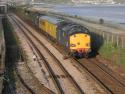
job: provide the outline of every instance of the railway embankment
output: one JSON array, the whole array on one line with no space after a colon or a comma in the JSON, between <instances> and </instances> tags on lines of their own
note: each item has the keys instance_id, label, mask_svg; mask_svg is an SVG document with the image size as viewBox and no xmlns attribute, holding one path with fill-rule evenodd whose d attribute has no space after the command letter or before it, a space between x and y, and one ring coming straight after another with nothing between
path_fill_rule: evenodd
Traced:
<instances>
[{"instance_id":1,"label":"railway embankment","mask_svg":"<svg viewBox=\"0 0 125 94\"><path fill-rule=\"evenodd\" d=\"M16 66L17 64L16 70L17 68L17 73L21 81L30 92L32 94L52 94L54 93L47 88L43 86L39 79L44 77L40 77L42 74L39 73L40 69L40 67L39 69L37 62L38 64L37 60L34 60L33 55L34 57L34 52L32 50L34 49L31 49L29 44L30 44L29 42L21 31L21 30L18 26L15 20L15 22L13 21L11 17L7 17L9 18L9 22L11 22L12 26L13 27L16 34L19 40L20 45L19 43L19 45L21 50L23 61L17 63ZM11 16L10 14L9 16Z\"/></svg>"}]
</instances>

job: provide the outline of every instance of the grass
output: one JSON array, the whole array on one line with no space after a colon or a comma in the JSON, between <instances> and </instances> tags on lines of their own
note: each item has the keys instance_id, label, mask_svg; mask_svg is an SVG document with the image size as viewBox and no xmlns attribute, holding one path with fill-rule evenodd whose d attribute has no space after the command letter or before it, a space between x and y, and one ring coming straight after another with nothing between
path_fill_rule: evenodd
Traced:
<instances>
[{"instance_id":1,"label":"grass","mask_svg":"<svg viewBox=\"0 0 125 94\"><path fill-rule=\"evenodd\" d=\"M119 64L125 68L125 49L119 48L121 47L116 47L116 45L112 43L104 43L100 50L99 51L102 56L107 59L112 61L117 64Z\"/></svg>"},{"instance_id":2,"label":"grass","mask_svg":"<svg viewBox=\"0 0 125 94\"><path fill-rule=\"evenodd\" d=\"M100 54L109 59L110 59L114 52L115 53L117 49L112 43L104 43L99 52L102 53Z\"/></svg>"},{"instance_id":3,"label":"grass","mask_svg":"<svg viewBox=\"0 0 125 94\"><path fill-rule=\"evenodd\" d=\"M118 50L119 54L118 59L116 61L117 64L123 65L124 69L125 67L125 49L120 49Z\"/></svg>"}]
</instances>

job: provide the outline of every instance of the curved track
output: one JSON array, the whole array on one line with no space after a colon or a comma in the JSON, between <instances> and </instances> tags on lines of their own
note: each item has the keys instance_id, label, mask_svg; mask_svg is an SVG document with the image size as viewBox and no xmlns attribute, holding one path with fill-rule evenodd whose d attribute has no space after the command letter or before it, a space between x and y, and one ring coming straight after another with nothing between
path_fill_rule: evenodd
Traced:
<instances>
[{"instance_id":1,"label":"curved track","mask_svg":"<svg viewBox=\"0 0 125 94\"><path fill-rule=\"evenodd\" d=\"M117 75L116 75L105 67L100 64L102 62L98 62L98 61L94 59L95 60L86 59L82 59L78 61L77 59L76 64L77 62L80 66L81 67L82 65L82 68L86 69L87 72L93 76L94 80L95 78L97 82L98 81L100 85L104 88L107 93L116 94L124 94L125 92L125 80L120 77ZM52 58L55 58L55 61L59 63L58 59L54 57ZM51 56L54 56L53 55L48 49L48 53L49 52ZM55 76L55 75L53 77L61 77L57 75ZM41 42L41 46L42 44L47 51L47 47L46 49L45 47ZM40 53L41 53L39 49L38 51ZM40 40L39 41L38 39L36 40L40 42ZM23 25L22 23L19 24ZM30 32L31 31L27 30L28 31ZM34 36L33 33L32 36ZM59 68L60 65L58 65ZM45 57L44 59L46 59ZM82 93L84 93L83 91ZM25 28L26 30L26 27Z\"/></svg>"},{"instance_id":2,"label":"curved track","mask_svg":"<svg viewBox=\"0 0 125 94\"><path fill-rule=\"evenodd\" d=\"M20 28L25 34L32 43L39 54L44 61L46 65L51 73L51 76L54 80L56 84L56 85L58 88L59 93L62 94L66 93L69 94L81 94L85 93L83 91L72 77L66 70L62 65L58 59L49 51L47 47L43 46L46 44L44 44L32 34L30 30L29 30L20 22L19 21L19 20L14 17L13 18L13 19L17 24Z\"/></svg>"},{"instance_id":3,"label":"curved track","mask_svg":"<svg viewBox=\"0 0 125 94\"><path fill-rule=\"evenodd\" d=\"M23 46L21 46L19 50L20 50L20 58L16 65L15 72L16 74L15 75L17 76L17 80L18 78L20 83L21 81L21 87L18 87L24 89L24 92L27 94L42 94L40 93L45 94L54 94L54 92L53 92L47 88L42 85L34 75L30 69L26 62L27 62L27 59L24 51L21 47ZM10 20L11 24L16 25L16 26L12 27L14 28L14 31L18 31L18 30L20 31L17 26L16 24L14 21L11 21L13 20L9 18L9 22ZM14 56L13 58L15 58Z\"/></svg>"}]
</instances>

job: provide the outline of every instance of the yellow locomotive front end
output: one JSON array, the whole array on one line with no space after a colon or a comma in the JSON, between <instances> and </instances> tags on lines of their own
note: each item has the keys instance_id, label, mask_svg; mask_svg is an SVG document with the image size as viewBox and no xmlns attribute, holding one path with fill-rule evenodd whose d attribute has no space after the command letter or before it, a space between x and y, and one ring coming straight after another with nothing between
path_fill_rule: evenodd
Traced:
<instances>
[{"instance_id":1,"label":"yellow locomotive front end","mask_svg":"<svg viewBox=\"0 0 125 94\"><path fill-rule=\"evenodd\" d=\"M72 53L76 53L74 54L78 56L86 55L84 56L88 55L88 54L91 50L91 42L90 35L89 34L81 33L77 33L79 34L75 34L71 35L69 40L70 42L69 41L70 45L70 49Z\"/></svg>"}]
</instances>

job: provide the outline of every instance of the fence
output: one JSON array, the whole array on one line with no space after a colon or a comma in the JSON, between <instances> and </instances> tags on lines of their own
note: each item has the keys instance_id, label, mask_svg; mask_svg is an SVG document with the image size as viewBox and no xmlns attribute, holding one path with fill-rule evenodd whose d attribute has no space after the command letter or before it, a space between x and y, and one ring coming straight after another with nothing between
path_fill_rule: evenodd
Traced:
<instances>
[{"instance_id":1,"label":"fence","mask_svg":"<svg viewBox=\"0 0 125 94\"><path fill-rule=\"evenodd\" d=\"M98 30L94 28L90 27L88 27L92 34L94 32L96 35L93 37L97 37L95 41L97 44L102 38L103 40L103 42L108 43L113 43L116 47L125 48L125 36L124 35L116 34L110 32L106 32L101 30ZM99 36L101 37L98 37ZM101 39L100 40L100 38L101 38Z\"/></svg>"}]
</instances>

